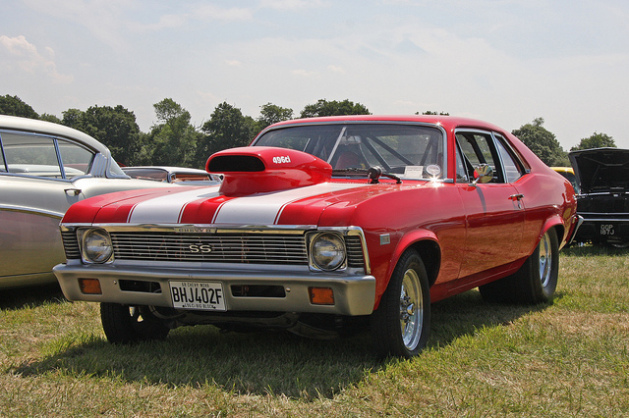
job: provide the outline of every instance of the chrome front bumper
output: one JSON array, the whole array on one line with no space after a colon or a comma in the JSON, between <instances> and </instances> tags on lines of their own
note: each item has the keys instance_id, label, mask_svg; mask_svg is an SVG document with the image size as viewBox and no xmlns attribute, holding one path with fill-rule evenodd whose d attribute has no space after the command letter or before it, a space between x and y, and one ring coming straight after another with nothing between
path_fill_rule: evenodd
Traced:
<instances>
[{"instance_id":1,"label":"chrome front bumper","mask_svg":"<svg viewBox=\"0 0 629 418\"><path fill-rule=\"evenodd\" d=\"M344 273L326 273L283 269L273 270L268 268L258 269L195 269L165 268L154 266L83 265L78 263L60 264L54 267L53 271L67 299L77 301L107 302L134 305L173 307L169 285L170 281L212 282L222 284L227 311L263 311L325 313L347 315L367 315L372 313L375 301L376 279L370 275L355 275ZM251 285L280 286L284 288L284 297L247 296L234 296L231 286L253 286ZM309 287L326 287L332 289L334 296L334 305L322 305L310 303ZM79 283L79 279L99 279L102 294L87 294L82 292ZM126 281L143 284L150 282L154 284L151 291L125 290L120 285Z\"/></svg>"}]
</instances>

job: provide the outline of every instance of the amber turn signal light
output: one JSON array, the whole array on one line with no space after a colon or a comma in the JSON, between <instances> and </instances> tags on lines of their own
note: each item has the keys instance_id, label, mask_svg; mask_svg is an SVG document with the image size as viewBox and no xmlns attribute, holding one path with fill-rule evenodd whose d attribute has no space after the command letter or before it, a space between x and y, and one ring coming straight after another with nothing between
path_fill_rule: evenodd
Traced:
<instances>
[{"instance_id":1,"label":"amber turn signal light","mask_svg":"<svg viewBox=\"0 0 629 418\"><path fill-rule=\"evenodd\" d=\"M79 284L81 292L85 294L102 294L100 283L98 279L88 279L82 278L84 279L79 279Z\"/></svg>"},{"instance_id":2,"label":"amber turn signal light","mask_svg":"<svg viewBox=\"0 0 629 418\"><path fill-rule=\"evenodd\" d=\"M310 301L312 304L321 305L334 305L334 296L333 289L329 288L309 287L309 291Z\"/></svg>"}]
</instances>

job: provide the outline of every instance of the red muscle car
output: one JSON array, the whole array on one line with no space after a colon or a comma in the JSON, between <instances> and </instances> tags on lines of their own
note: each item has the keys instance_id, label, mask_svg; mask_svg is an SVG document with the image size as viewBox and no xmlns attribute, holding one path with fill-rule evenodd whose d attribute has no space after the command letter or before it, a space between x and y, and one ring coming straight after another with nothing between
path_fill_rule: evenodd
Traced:
<instances>
[{"instance_id":1,"label":"red muscle car","mask_svg":"<svg viewBox=\"0 0 629 418\"><path fill-rule=\"evenodd\" d=\"M264 129L249 146L213 153L206 165L207 172L224 175L220 187L182 187L110 194L78 202L65 215L61 227L68 262L53 269L67 299L101 302L101 319L107 339L115 344L165 337L171 328L184 325L211 324L227 329L241 329L253 326L280 327L305 336L329 333L356 319L368 319L378 353L410 358L420 352L428 340L431 303L477 287L486 300L532 304L551 301L558 281L558 250L570 240L577 225L576 202L572 184L544 164L512 134L496 126L473 120L444 116L349 116L286 121Z\"/></svg>"}]
</instances>

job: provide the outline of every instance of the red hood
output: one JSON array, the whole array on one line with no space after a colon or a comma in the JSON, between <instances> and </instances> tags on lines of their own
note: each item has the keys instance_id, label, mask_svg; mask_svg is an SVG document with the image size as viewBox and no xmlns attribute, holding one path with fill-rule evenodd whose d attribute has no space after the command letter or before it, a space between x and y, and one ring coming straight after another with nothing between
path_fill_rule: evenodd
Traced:
<instances>
[{"instance_id":1,"label":"red hood","mask_svg":"<svg viewBox=\"0 0 629 418\"><path fill-rule=\"evenodd\" d=\"M218 192L218 186L210 187L181 187L153 189L139 193L127 192L114 193L84 200L73 205L66 214L62 223L105 224L179 224L256 225L260 226L281 225L320 225L323 214L334 206L335 222L349 221L354 209L361 203L371 198L404 188L423 187L425 183L418 183L399 185L389 182L375 185L367 184L367 180L354 182L346 181L334 181L286 190L242 196L226 196Z\"/></svg>"},{"instance_id":2,"label":"red hood","mask_svg":"<svg viewBox=\"0 0 629 418\"><path fill-rule=\"evenodd\" d=\"M380 184L369 184L367 178L354 181L342 180L331 180L331 165L309 154L293 150L265 147L244 147L222 151L211 156L206 167L209 172L224 174L224 180L221 186L200 187L175 187L115 193L84 200L72 206L64 218L64 223L168 224L269 225L319 225L321 221L328 222L324 212L334 207L335 222L347 221L356 206L372 197L403 188L415 188L424 183L410 182L403 186L386 181Z\"/></svg>"}]
</instances>

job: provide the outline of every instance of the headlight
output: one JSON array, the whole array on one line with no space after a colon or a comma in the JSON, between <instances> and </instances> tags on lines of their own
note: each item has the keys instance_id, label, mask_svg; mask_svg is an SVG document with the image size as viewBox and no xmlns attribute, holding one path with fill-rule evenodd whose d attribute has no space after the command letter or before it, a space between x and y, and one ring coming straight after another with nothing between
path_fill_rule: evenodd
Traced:
<instances>
[{"instance_id":1,"label":"headlight","mask_svg":"<svg viewBox=\"0 0 629 418\"><path fill-rule=\"evenodd\" d=\"M346 251L344 241L342 237L335 233L325 232L314 235L310 242L310 257L312 266L316 269L326 271L331 271L336 270L344 265L346 258Z\"/></svg>"},{"instance_id":2,"label":"headlight","mask_svg":"<svg viewBox=\"0 0 629 418\"><path fill-rule=\"evenodd\" d=\"M109 235L105 230L99 229L92 229L85 232L83 236L83 253L86 260L93 263L102 263L106 262L110 259L113 252L112 244Z\"/></svg>"}]
</instances>

